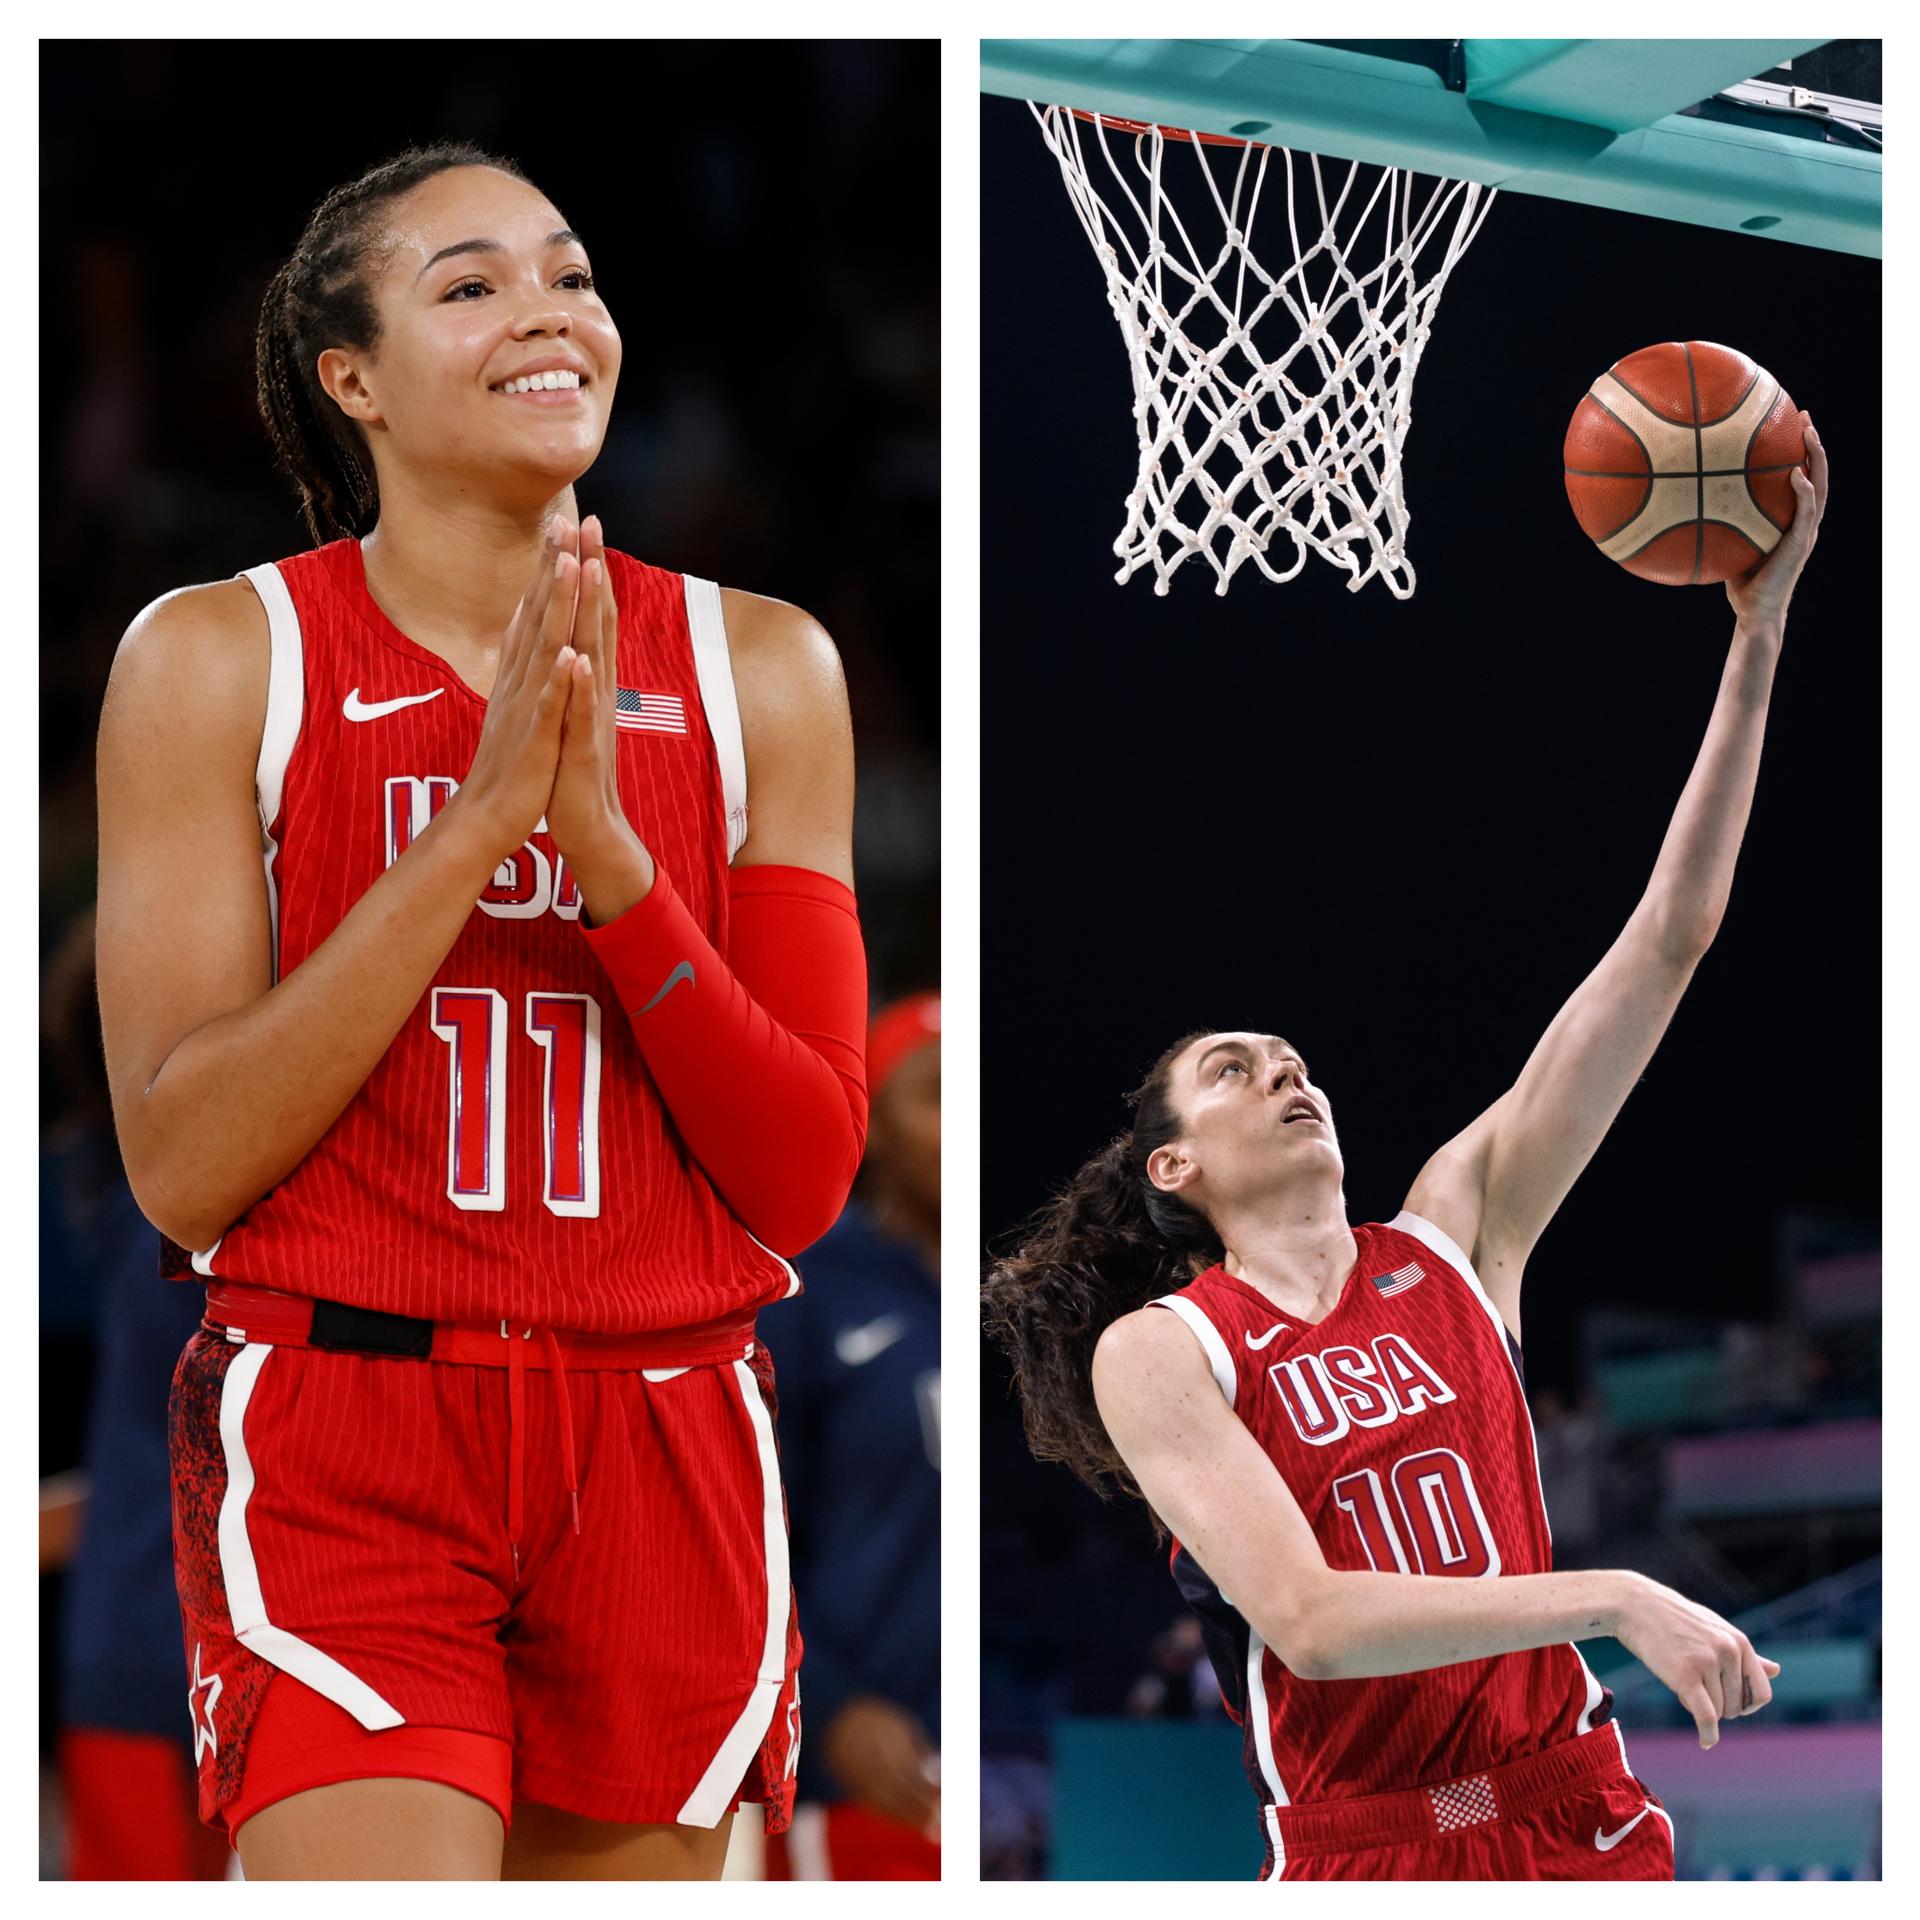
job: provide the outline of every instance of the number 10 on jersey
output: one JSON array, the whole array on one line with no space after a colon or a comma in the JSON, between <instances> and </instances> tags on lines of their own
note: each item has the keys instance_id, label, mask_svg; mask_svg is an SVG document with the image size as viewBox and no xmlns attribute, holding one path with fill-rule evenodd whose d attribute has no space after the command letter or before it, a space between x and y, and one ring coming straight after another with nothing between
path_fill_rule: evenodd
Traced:
<instances>
[{"instance_id":1,"label":"number 10 on jersey","mask_svg":"<svg viewBox=\"0 0 1920 1920\"><path fill-rule=\"evenodd\" d=\"M509 1007L497 989L437 987L431 995L431 1027L449 1049L448 1198L462 1210L502 1211L506 1204L505 1122L509 1061ZM592 1218L599 1214L598 1110L601 1051L601 1007L585 993L529 992L524 1001L524 1032L543 1054L543 1202L555 1215Z\"/></svg>"}]
</instances>

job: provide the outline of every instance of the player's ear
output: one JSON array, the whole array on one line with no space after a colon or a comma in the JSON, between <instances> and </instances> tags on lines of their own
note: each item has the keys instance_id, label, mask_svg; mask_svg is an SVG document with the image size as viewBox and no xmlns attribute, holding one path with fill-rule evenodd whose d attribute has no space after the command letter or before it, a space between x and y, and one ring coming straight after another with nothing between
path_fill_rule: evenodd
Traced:
<instances>
[{"instance_id":1,"label":"player's ear","mask_svg":"<svg viewBox=\"0 0 1920 1920\"><path fill-rule=\"evenodd\" d=\"M379 404L365 383L363 370L350 353L338 348L328 348L317 359L316 370L323 389L348 418L361 425L378 424L382 417Z\"/></svg>"},{"instance_id":2,"label":"player's ear","mask_svg":"<svg viewBox=\"0 0 1920 1920\"><path fill-rule=\"evenodd\" d=\"M1177 1143L1170 1143L1157 1149L1149 1156L1146 1166L1148 1177L1156 1189L1171 1193L1180 1191L1190 1180L1196 1170L1190 1158Z\"/></svg>"}]
</instances>

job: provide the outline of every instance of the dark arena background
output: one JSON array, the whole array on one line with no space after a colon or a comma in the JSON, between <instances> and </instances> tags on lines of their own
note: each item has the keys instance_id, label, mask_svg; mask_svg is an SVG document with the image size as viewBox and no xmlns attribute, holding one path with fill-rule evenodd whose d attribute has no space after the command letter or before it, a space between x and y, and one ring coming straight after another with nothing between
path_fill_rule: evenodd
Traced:
<instances>
[{"instance_id":1,"label":"dark arena background","mask_svg":"<svg viewBox=\"0 0 1920 1920\"><path fill-rule=\"evenodd\" d=\"M1687 336L1735 344L1773 372L1819 425L1832 463L1830 512L1792 609L1754 808L1726 920L1648 1071L1529 1264L1525 1363L1559 1565L1635 1567L1732 1616L1785 1669L1774 1706L1705 1752L1668 1694L1609 1640L1583 1650L1616 1694L1634 1768L1673 1809L1683 1878L1877 1878L1880 1828L1880 262L1508 193L1448 282L1415 387L1406 481L1417 595L1405 604L1312 558L1291 585L1241 570L1224 600L1197 561L1161 597L1111 576L1136 454L1127 363L1098 269L1027 107L989 96L982 112L984 874L983 1208L992 1247L1128 1121L1121 1097L1171 1039L1199 1025L1281 1032L1302 1049L1340 1124L1352 1220L1390 1219L1425 1158L1509 1085L1554 1013L1615 938L1645 883L1705 726L1734 625L1722 590L1658 588L1607 562L1578 528L1562 492L1561 436L1588 382L1629 351ZM1026 1452L1003 1361L983 1356L983 1870L989 1878L1250 1878L1260 1866L1256 1810L1198 1640L1137 1505L1106 1507Z\"/></svg>"},{"instance_id":2,"label":"dark arena background","mask_svg":"<svg viewBox=\"0 0 1920 1920\"><path fill-rule=\"evenodd\" d=\"M156 595L308 547L292 488L274 471L253 403L253 335L266 282L326 190L409 143L464 138L517 160L589 241L597 279L624 337L624 367L610 435L578 498L604 518L609 543L664 566L799 603L825 623L845 662L859 762L855 858L876 1002L938 983L938 473L938 146L925 127L938 76L936 42L601 42L573 50L562 97L530 94L520 74L532 45L487 42L42 42L43 327L62 338L69 377L44 383L41 445L42 933L41 1267L43 1520L41 1749L50 1759L59 1730L66 1524L91 1417L104 1274L144 1232L113 1160L91 977L95 731L110 660L127 622ZM60 1799L44 1765L42 1874L62 1873ZM159 1407L179 1341L152 1355L151 1399Z\"/></svg>"}]
</instances>

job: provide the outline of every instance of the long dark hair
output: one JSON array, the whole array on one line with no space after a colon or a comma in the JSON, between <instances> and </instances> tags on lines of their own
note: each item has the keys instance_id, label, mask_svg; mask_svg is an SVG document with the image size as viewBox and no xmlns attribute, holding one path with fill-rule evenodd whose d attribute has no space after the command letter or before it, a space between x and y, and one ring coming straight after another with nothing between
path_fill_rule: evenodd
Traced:
<instances>
[{"instance_id":1,"label":"long dark hair","mask_svg":"<svg viewBox=\"0 0 1920 1920\"><path fill-rule=\"evenodd\" d=\"M1171 1067L1178 1056L1207 1030L1198 1030L1173 1043L1129 1096L1135 1124L1086 1162L1058 1194L1018 1232L1016 1245L992 1262L983 1287L984 1326L1011 1363L1029 1445L1037 1460L1061 1462L1104 1500L1114 1488L1140 1498L1140 1490L1106 1434L1092 1394L1091 1364L1094 1347L1107 1325L1158 1296L1178 1289L1223 1257L1223 1245L1206 1217L1178 1196L1156 1189L1146 1173L1150 1155L1179 1136L1182 1124L1171 1100Z\"/></svg>"},{"instance_id":2,"label":"long dark hair","mask_svg":"<svg viewBox=\"0 0 1920 1920\"><path fill-rule=\"evenodd\" d=\"M370 451L360 432L322 388L315 365L319 354L331 346L373 351L381 334L369 267L383 216L392 203L438 173L461 167L489 167L532 185L518 166L466 142L443 142L406 150L330 191L315 209L293 251L267 287L256 335L256 399L279 466L295 482L306 524L316 546L369 531L378 515L377 481Z\"/></svg>"}]
</instances>

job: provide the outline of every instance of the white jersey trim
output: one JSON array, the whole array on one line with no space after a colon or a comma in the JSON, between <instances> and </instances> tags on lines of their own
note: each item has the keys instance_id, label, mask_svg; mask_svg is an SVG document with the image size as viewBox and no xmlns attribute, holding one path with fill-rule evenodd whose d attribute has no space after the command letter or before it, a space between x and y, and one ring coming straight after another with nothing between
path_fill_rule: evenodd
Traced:
<instances>
[{"instance_id":1,"label":"white jersey trim","mask_svg":"<svg viewBox=\"0 0 1920 1920\"><path fill-rule=\"evenodd\" d=\"M1498 1345L1514 1374L1522 1408L1526 1414L1528 1439L1535 1471L1541 1513L1551 1547L1551 1520L1539 1467L1537 1439L1523 1381L1514 1358L1510 1331L1482 1284L1469 1258L1443 1230L1416 1214L1403 1210L1388 1226L1416 1238L1459 1271L1490 1322ZM1585 1734L1593 1729L1592 1717L1603 1701L1604 1690L1575 1643L1566 1643L1578 1662L1585 1689L1584 1702L1576 1723L1576 1733Z\"/></svg>"},{"instance_id":2,"label":"white jersey trim","mask_svg":"<svg viewBox=\"0 0 1920 1920\"><path fill-rule=\"evenodd\" d=\"M1271 1712L1264 1683L1265 1643L1249 1622L1247 1674L1248 1713L1253 1725L1256 1750L1264 1780L1273 1798L1273 1806L1291 1805L1290 1799L1279 1776L1272 1746ZM1273 1823L1274 1838L1278 1844L1278 1824Z\"/></svg>"},{"instance_id":3,"label":"white jersey trim","mask_svg":"<svg viewBox=\"0 0 1920 1920\"><path fill-rule=\"evenodd\" d=\"M1237 1378L1231 1354L1217 1329L1202 1309L1189 1299L1177 1294L1157 1297L1147 1304L1170 1309L1187 1325L1197 1338L1205 1354L1214 1378L1230 1409L1236 1404Z\"/></svg>"},{"instance_id":4,"label":"white jersey trim","mask_svg":"<svg viewBox=\"0 0 1920 1920\"><path fill-rule=\"evenodd\" d=\"M742 1223L738 1223L751 1241L777 1263L787 1276L788 1284L783 1299L794 1297L802 1291L801 1277L789 1261L759 1240ZM750 1343L747 1353L751 1354L752 1348Z\"/></svg>"},{"instance_id":5,"label":"white jersey trim","mask_svg":"<svg viewBox=\"0 0 1920 1920\"><path fill-rule=\"evenodd\" d=\"M734 1808L742 1782L770 1724L786 1681L786 1652L791 1586L785 1513L772 1425L754 1373L744 1360L732 1364L756 1442L763 1483L762 1534L767 1577L767 1623L756 1679L741 1713L676 1817L679 1823L711 1829Z\"/></svg>"},{"instance_id":6,"label":"white jersey trim","mask_svg":"<svg viewBox=\"0 0 1920 1920\"><path fill-rule=\"evenodd\" d=\"M1540 1517L1548 1529L1548 1547L1553 1543L1553 1523L1548 1514L1548 1490L1540 1475L1540 1442L1534 1433L1534 1410L1526 1404L1526 1383L1513 1356L1513 1337L1473 1268L1473 1262L1429 1219L1421 1219L1418 1213L1399 1212L1385 1224L1399 1233L1408 1233L1457 1270L1490 1323L1513 1375L1513 1383L1521 1392L1521 1403L1526 1411L1526 1442L1534 1454L1534 1486L1540 1489ZM1588 1701L1588 1712L1599 1704L1599 1683L1588 1673L1588 1688L1594 1697ZM1586 1732L1586 1716L1582 1715L1581 1733Z\"/></svg>"},{"instance_id":7,"label":"white jersey trim","mask_svg":"<svg viewBox=\"0 0 1920 1920\"><path fill-rule=\"evenodd\" d=\"M683 575L685 602L702 705L715 746L720 773L727 832L727 860L731 862L748 836L748 815L746 760L720 589L714 582Z\"/></svg>"},{"instance_id":8,"label":"white jersey trim","mask_svg":"<svg viewBox=\"0 0 1920 1920\"><path fill-rule=\"evenodd\" d=\"M1438 1226L1422 1217L1403 1209L1388 1225L1389 1230L1403 1232L1419 1240L1438 1256L1454 1266L1477 1292L1484 1297L1484 1290L1468 1255Z\"/></svg>"},{"instance_id":9,"label":"white jersey trim","mask_svg":"<svg viewBox=\"0 0 1920 1920\"><path fill-rule=\"evenodd\" d=\"M304 718L304 648L300 621L290 592L277 566L269 563L249 569L239 576L250 582L268 614L270 643L269 676L264 727L256 767L256 790L271 917L273 979L278 982L280 953L275 867L279 848L272 832L281 810L286 773Z\"/></svg>"},{"instance_id":10,"label":"white jersey trim","mask_svg":"<svg viewBox=\"0 0 1920 1920\"><path fill-rule=\"evenodd\" d=\"M218 1520L218 1550L229 1613L236 1638L259 1658L298 1679L351 1714L369 1731L405 1725L404 1717L373 1688L334 1658L272 1622L265 1607L258 1570L246 1524L246 1509L257 1481L244 1434L245 1413L263 1367L274 1350L270 1344L249 1343L232 1361L222 1383L218 1424L229 1477Z\"/></svg>"},{"instance_id":11,"label":"white jersey trim","mask_svg":"<svg viewBox=\"0 0 1920 1920\"><path fill-rule=\"evenodd\" d=\"M1584 1734L1593 1730L1593 1715L1601 1704L1604 1696L1604 1689L1585 1661L1577 1645L1569 1641L1568 1646L1573 1651L1585 1683L1586 1691L1582 1709L1576 1723L1576 1734Z\"/></svg>"},{"instance_id":12,"label":"white jersey trim","mask_svg":"<svg viewBox=\"0 0 1920 1920\"><path fill-rule=\"evenodd\" d=\"M276 866L280 847L272 831L281 811L286 773L304 720L304 644L298 613L285 580L275 563L264 563L235 576L249 581L261 602L269 622L269 678L262 737L256 763L256 803L262 835L262 857L269 908L271 979L279 983L281 953ZM213 1264L220 1240L205 1250L191 1252L191 1267L204 1278L216 1277Z\"/></svg>"}]
</instances>

